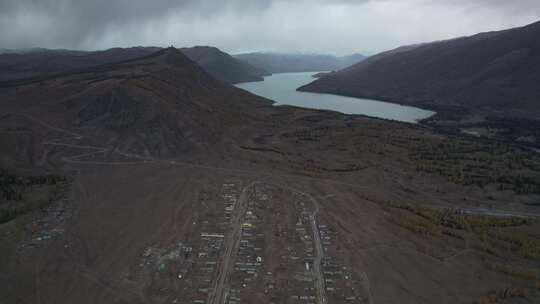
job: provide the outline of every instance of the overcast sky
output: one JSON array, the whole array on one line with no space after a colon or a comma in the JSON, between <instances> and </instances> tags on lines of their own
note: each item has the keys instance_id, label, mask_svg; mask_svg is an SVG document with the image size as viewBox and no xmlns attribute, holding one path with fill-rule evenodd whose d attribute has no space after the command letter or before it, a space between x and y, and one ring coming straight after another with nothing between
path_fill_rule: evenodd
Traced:
<instances>
[{"instance_id":1,"label":"overcast sky","mask_svg":"<svg viewBox=\"0 0 540 304\"><path fill-rule=\"evenodd\" d=\"M229 0L6 0L0 0L0 48L16 48L37 47L83 49L99 49L140 45L169 46L213 45L232 53L251 51L269 51L346 54L356 52L371 54L406 44L431 41L524 25L540 20L540 0Z\"/></svg>"}]
</instances>

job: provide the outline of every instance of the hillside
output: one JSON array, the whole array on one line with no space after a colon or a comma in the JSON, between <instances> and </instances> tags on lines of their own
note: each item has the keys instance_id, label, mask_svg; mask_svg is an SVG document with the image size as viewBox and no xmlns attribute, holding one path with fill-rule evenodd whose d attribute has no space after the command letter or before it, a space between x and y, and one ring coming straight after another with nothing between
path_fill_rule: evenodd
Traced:
<instances>
[{"instance_id":1,"label":"hillside","mask_svg":"<svg viewBox=\"0 0 540 304\"><path fill-rule=\"evenodd\" d=\"M339 70L364 60L366 57L360 54L356 54L340 57L329 55L286 54L274 53L248 53L235 55L234 57L255 67L263 69L271 73L299 72L322 71L328 71Z\"/></svg>"},{"instance_id":2,"label":"hillside","mask_svg":"<svg viewBox=\"0 0 540 304\"><path fill-rule=\"evenodd\" d=\"M512 115L533 118L540 117L538 102L540 95L537 85L540 80L540 42L537 38L540 33L540 22L525 27L497 32L484 33L473 36L425 44L375 55L367 60L341 72L304 86L301 90L338 93L345 95L369 97L377 97L406 104L456 105L474 109L499 110Z\"/></svg>"},{"instance_id":3,"label":"hillside","mask_svg":"<svg viewBox=\"0 0 540 304\"><path fill-rule=\"evenodd\" d=\"M172 48L161 50L148 56L112 64L93 67L57 76L51 76L0 84L1 107L8 113L24 109L25 113L40 113L36 117L45 117L52 123L78 134L92 133L102 143L108 143L113 150L118 149L147 157L174 155L191 151L222 140L221 135L228 127L241 121L248 122L251 115L244 108L259 103L263 100L215 79L181 52Z\"/></svg>"},{"instance_id":4,"label":"hillside","mask_svg":"<svg viewBox=\"0 0 540 304\"><path fill-rule=\"evenodd\" d=\"M315 81L298 89L304 91L330 93L358 97L374 98L433 109L440 113L430 121L440 125L454 125L460 128L468 128L475 134L498 137L510 140L539 144L540 138L538 131L540 116L540 44L540 22L523 27L496 32L483 33L473 36L406 47L375 55L367 60L342 71Z\"/></svg>"},{"instance_id":5,"label":"hillside","mask_svg":"<svg viewBox=\"0 0 540 304\"><path fill-rule=\"evenodd\" d=\"M159 48L145 47L134 47L132 48L115 48L102 51L89 52L85 51L59 50L40 49L20 50L14 50L0 55L0 81L6 81L55 74L72 70L137 58L148 55L159 50Z\"/></svg>"},{"instance_id":6,"label":"hillside","mask_svg":"<svg viewBox=\"0 0 540 304\"><path fill-rule=\"evenodd\" d=\"M4 55L0 52L0 81L15 80L67 72L79 69L147 56L159 50L157 47L133 47L131 48L115 48L102 51L82 51L38 49L5 51ZM250 81L261 81L265 72L240 62L216 48L210 47L194 47L192 48L183 48L182 51L191 59L199 64L213 76L218 79L230 83Z\"/></svg>"},{"instance_id":7,"label":"hillside","mask_svg":"<svg viewBox=\"0 0 540 304\"><path fill-rule=\"evenodd\" d=\"M196 46L191 48L185 48L179 49L183 52L191 59L200 65L209 73L217 79L231 83L235 83L255 81L261 81L264 79L261 77L269 74L261 69L256 68L247 63L238 60L214 47L202 46Z\"/></svg>"}]
</instances>

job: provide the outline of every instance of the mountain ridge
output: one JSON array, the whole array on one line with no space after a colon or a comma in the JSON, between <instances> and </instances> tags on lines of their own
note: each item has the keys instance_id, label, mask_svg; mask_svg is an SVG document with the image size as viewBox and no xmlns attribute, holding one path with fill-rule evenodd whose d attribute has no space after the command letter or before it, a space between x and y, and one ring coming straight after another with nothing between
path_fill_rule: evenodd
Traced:
<instances>
[{"instance_id":1,"label":"mountain ridge","mask_svg":"<svg viewBox=\"0 0 540 304\"><path fill-rule=\"evenodd\" d=\"M307 54L268 53L260 52L254 52L256 53L235 54L234 57L251 65L265 70L271 73L300 72L313 72L339 70L365 59L366 57L360 54L354 54L340 57L331 55Z\"/></svg>"},{"instance_id":2,"label":"mountain ridge","mask_svg":"<svg viewBox=\"0 0 540 304\"><path fill-rule=\"evenodd\" d=\"M365 61L299 88L304 91L322 92L359 97L377 97L385 100L414 105L432 105L447 104L467 107L489 108L493 111L504 109L513 111L513 115L531 118L538 117L537 102L540 92L533 87L540 79L540 57L537 55L540 47L536 34L540 34L540 21L524 27L494 32L482 33L470 36L400 48L374 55ZM508 102L505 95L518 101ZM489 90L497 90L498 94L490 94ZM534 115L528 115L532 109Z\"/></svg>"},{"instance_id":3,"label":"mountain ridge","mask_svg":"<svg viewBox=\"0 0 540 304\"><path fill-rule=\"evenodd\" d=\"M72 72L80 69L134 59L153 54L163 48L153 47L139 47L126 48L113 48L101 51L81 51L57 49L52 50L40 48L22 51L15 50L0 54L0 81L12 81ZM189 48L181 48L184 52L216 78L229 83L233 83L249 81L263 81L262 77L268 73L250 66L213 47L196 46Z\"/></svg>"},{"instance_id":4,"label":"mountain ridge","mask_svg":"<svg viewBox=\"0 0 540 304\"><path fill-rule=\"evenodd\" d=\"M241 123L251 121L254 113L245 107L252 108L271 103L264 99L250 94L214 78L182 52L173 48L166 48L144 57L82 69L75 72L49 76L26 81L19 81L0 87L1 105L9 113L38 113L34 117L47 117L53 124L80 134L93 134L83 137L95 140L84 144L89 146L108 143L122 151L147 157L170 156L196 151L211 143L219 143L222 139L220 134L229 128ZM77 146L82 144L74 139Z\"/></svg>"}]
</instances>

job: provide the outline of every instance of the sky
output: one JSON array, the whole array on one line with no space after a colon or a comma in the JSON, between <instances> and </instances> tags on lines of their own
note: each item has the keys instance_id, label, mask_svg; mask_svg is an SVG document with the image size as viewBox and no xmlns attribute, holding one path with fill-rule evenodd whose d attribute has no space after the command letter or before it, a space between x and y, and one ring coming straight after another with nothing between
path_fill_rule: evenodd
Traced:
<instances>
[{"instance_id":1,"label":"sky","mask_svg":"<svg viewBox=\"0 0 540 304\"><path fill-rule=\"evenodd\" d=\"M41 47L91 50L135 46L169 46L184 47L198 45L211 45L231 53L262 51L297 53L321 53L343 55L357 52L370 55L403 45L446 39L487 31L522 26L540 20L540 0L198 0L0 0L0 48L18 48Z\"/></svg>"}]
</instances>

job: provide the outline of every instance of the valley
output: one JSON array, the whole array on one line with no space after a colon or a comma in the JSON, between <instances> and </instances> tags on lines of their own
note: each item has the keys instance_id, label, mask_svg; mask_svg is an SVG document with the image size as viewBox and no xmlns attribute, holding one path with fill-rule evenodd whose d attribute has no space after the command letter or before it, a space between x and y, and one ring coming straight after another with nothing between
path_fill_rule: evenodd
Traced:
<instances>
[{"instance_id":1,"label":"valley","mask_svg":"<svg viewBox=\"0 0 540 304\"><path fill-rule=\"evenodd\" d=\"M539 205L540 191L540 155L522 147L499 141L483 141L459 134L446 133L424 125L284 105L276 107L271 101L218 80L176 48L167 48L143 57L42 77L0 83L0 154L3 220L0 226L0 301L8 303L248 303L487 303L501 299L515 303L536 303L540 297L538 282L540 267Z\"/></svg>"}]
</instances>

